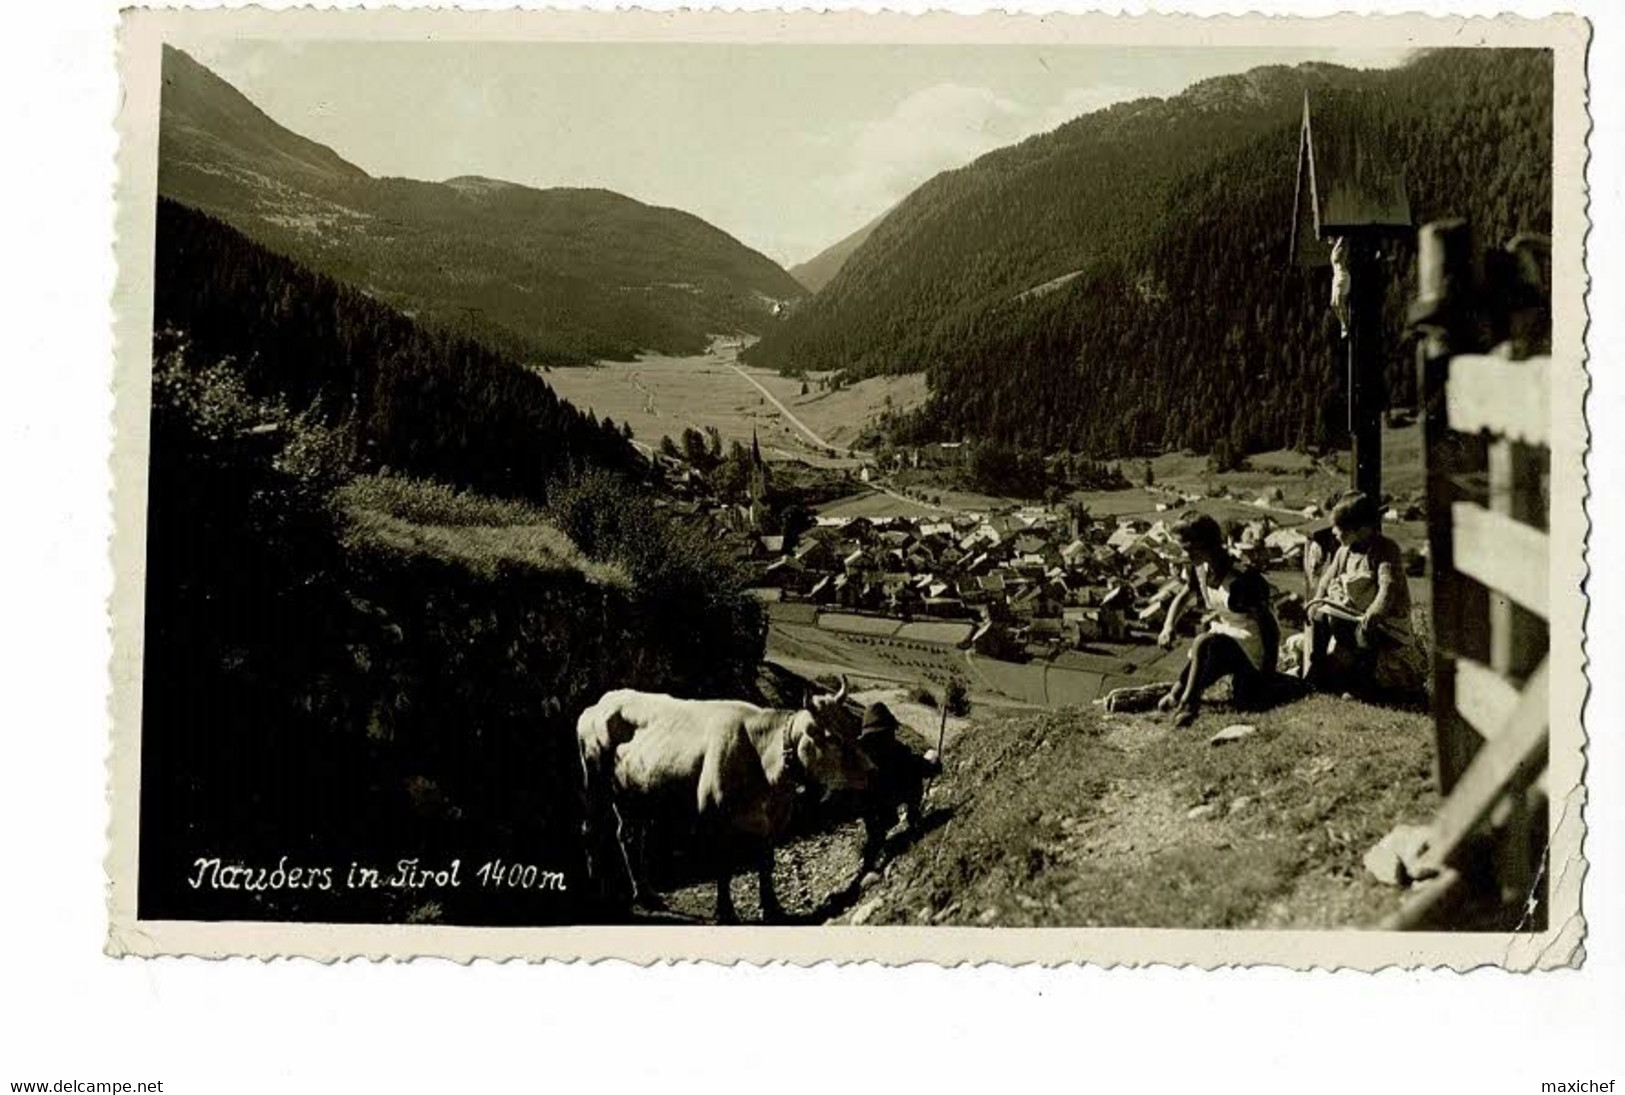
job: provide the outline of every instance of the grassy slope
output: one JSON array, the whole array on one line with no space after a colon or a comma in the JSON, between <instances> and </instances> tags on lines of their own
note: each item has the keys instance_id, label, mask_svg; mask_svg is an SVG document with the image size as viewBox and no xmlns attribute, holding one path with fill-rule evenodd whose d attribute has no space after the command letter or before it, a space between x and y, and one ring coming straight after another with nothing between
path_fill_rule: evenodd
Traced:
<instances>
[{"instance_id":1,"label":"grassy slope","mask_svg":"<svg viewBox=\"0 0 1625 1095\"><path fill-rule=\"evenodd\" d=\"M1073 709L991 722L959 739L933 797L933 810L951 809L951 817L897 859L867 901L879 900L867 922L1209 928L1366 926L1374 924L1397 905L1399 893L1375 882L1362 870L1362 855L1397 823L1426 821L1437 804L1431 777L1431 729L1426 716L1315 696L1256 716L1211 711L1183 732L1151 716L1105 716L1093 709ZM1221 748L1207 744L1213 732L1237 720L1259 726L1256 736ZM1216 805L1216 816L1190 819L1192 807Z\"/></svg>"},{"instance_id":2,"label":"grassy slope","mask_svg":"<svg viewBox=\"0 0 1625 1095\"><path fill-rule=\"evenodd\" d=\"M426 481L362 475L338 491L337 502L346 516L346 543L353 549L373 546L406 556L423 555L458 566L483 579L496 578L505 568L518 567L540 574L579 574L595 585L626 587L630 581L622 568L591 561L538 511L522 503L488 498Z\"/></svg>"}]
</instances>

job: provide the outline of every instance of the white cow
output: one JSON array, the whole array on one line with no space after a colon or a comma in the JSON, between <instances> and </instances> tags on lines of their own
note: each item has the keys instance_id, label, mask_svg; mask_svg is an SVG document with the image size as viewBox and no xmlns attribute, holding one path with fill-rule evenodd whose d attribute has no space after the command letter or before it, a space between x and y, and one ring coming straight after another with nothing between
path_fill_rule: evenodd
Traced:
<instances>
[{"instance_id":1,"label":"white cow","mask_svg":"<svg viewBox=\"0 0 1625 1095\"><path fill-rule=\"evenodd\" d=\"M835 695L810 696L801 710L765 709L742 701L678 699L668 695L625 690L610 691L580 715L577 732L586 799L585 834L591 871L604 882L624 867L635 901L656 901L642 870L640 848L627 848L655 818L692 818L702 838L716 843L718 922L736 920L730 893L730 880L741 863L756 866L764 918L777 919L783 914L772 887L773 846L790 817L796 787L811 781L830 788L864 789L874 767L855 742L856 718L845 706L846 681ZM617 864L606 867L604 849L612 834L619 851Z\"/></svg>"}]
</instances>

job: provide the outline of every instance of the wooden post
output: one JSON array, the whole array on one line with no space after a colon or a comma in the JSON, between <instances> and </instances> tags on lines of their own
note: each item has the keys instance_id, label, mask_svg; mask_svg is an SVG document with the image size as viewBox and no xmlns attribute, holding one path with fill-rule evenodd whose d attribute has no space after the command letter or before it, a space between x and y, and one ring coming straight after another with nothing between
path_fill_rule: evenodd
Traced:
<instances>
[{"instance_id":1,"label":"wooden post","mask_svg":"<svg viewBox=\"0 0 1625 1095\"><path fill-rule=\"evenodd\" d=\"M1350 278L1349 291L1348 379L1349 427L1353 447L1350 485L1376 502L1381 500L1382 417L1386 402L1380 334L1381 272L1377 257L1378 238L1373 234L1357 233L1346 237Z\"/></svg>"},{"instance_id":2,"label":"wooden post","mask_svg":"<svg viewBox=\"0 0 1625 1095\"><path fill-rule=\"evenodd\" d=\"M1452 508L1460 496L1459 480L1462 474L1476 469L1478 445L1450 430L1446 394L1452 354L1466 350L1471 269L1470 233L1465 220L1435 222L1422 228L1419 239L1419 299L1413 313L1425 336L1418 347L1423 437L1426 456L1426 484L1434 641L1433 663L1434 677L1433 705L1436 740L1436 780L1441 797L1449 794L1467 767L1480 741L1477 733L1459 713L1456 697L1456 659L1468 637L1465 621L1474 617L1468 602L1471 586L1455 574Z\"/></svg>"},{"instance_id":3,"label":"wooden post","mask_svg":"<svg viewBox=\"0 0 1625 1095\"><path fill-rule=\"evenodd\" d=\"M1488 443L1488 509L1531 527L1544 528L1547 522L1541 495L1541 479L1545 463L1541 448L1511 437L1498 437ZM1490 667L1503 678L1523 683L1544 661L1549 645L1546 621L1500 592L1490 592ZM1534 828L1536 817L1530 809L1529 797L1520 789L1501 800L1491 818L1492 825L1500 833L1495 851L1496 871L1504 904L1512 905L1527 903L1536 874ZM1516 339L1508 347L1517 352Z\"/></svg>"}]
</instances>

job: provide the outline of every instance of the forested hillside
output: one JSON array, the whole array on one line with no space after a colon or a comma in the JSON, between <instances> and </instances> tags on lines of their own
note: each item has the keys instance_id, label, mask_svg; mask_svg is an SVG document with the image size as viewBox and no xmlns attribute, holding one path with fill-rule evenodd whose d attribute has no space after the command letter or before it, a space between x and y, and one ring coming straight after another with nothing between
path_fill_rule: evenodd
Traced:
<instances>
[{"instance_id":1,"label":"forested hillside","mask_svg":"<svg viewBox=\"0 0 1625 1095\"><path fill-rule=\"evenodd\" d=\"M153 329L183 343L186 358L200 368L228 360L251 396L278 401L289 412L335 432L346 462L359 472L384 468L502 496L544 498L549 480L584 466L630 469L638 458L614 423L600 423L559 398L541 376L467 337L430 331L361 293L261 247L220 222L171 201L159 199Z\"/></svg>"},{"instance_id":2,"label":"forested hillside","mask_svg":"<svg viewBox=\"0 0 1625 1095\"><path fill-rule=\"evenodd\" d=\"M630 472L643 466L620 431L562 402L537 373L469 339L429 331L353 289L307 270L196 211L162 200L158 209L143 625L140 912L144 918L575 923L594 914L579 863L579 767L572 730L580 710L612 686L736 696L754 679L766 638L760 603L743 589L746 574L708 525L674 519ZM465 859L465 875L485 856L528 864L545 855L541 868L569 873L569 892L493 890L471 885L433 899L400 887L351 892L317 865ZM310 885L215 891L193 881L206 861L298 868Z\"/></svg>"},{"instance_id":3,"label":"forested hillside","mask_svg":"<svg viewBox=\"0 0 1625 1095\"><path fill-rule=\"evenodd\" d=\"M1414 221L1459 214L1473 220L1482 242L1503 242L1517 231L1550 232L1552 59L1546 51L1450 50L1425 55L1396 70L1362 73L1323 65L1263 69L1200 83L1176 98L1117 105L933 179L884 220L818 296L750 351L752 361L790 371L844 369L854 375L925 370L934 395L917 415L892 420L894 437L993 437L1022 446L1114 456L1172 448L1210 449L1221 437L1240 449L1337 443L1345 437L1341 347L1327 303L1330 271L1293 267L1288 250L1303 98L1363 113L1403 163ZM1408 239L1391 250L1385 315L1387 370L1395 402L1411 398L1412 353L1401 328L1404 304L1414 292L1414 257Z\"/></svg>"},{"instance_id":4,"label":"forested hillside","mask_svg":"<svg viewBox=\"0 0 1625 1095\"><path fill-rule=\"evenodd\" d=\"M225 81L181 51L165 47L158 180L160 194L216 216L261 242L434 326L461 330L521 361L552 364L586 363L599 358L629 359L642 349L684 354L703 350L711 333L760 332L770 322L773 304L801 296L804 289L771 260L689 213L646 205L607 190L534 188L473 176L438 182L372 177L334 152L279 125Z\"/></svg>"}]
</instances>

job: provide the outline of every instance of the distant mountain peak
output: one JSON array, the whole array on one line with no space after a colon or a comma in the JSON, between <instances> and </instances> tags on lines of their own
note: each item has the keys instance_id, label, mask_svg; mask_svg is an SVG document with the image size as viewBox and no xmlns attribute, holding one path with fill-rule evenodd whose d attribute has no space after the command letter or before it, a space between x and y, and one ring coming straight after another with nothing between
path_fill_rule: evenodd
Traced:
<instances>
[{"instance_id":1,"label":"distant mountain peak","mask_svg":"<svg viewBox=\"0 0 1625 1095\"><path fill-rule=\"evenodd\" d=\"M834 278L849 257L858 250L878 226L890 214L888 210L807 261L790 268L790 275L812 292L818 292Z\"/></svg>"}]
</instances>

